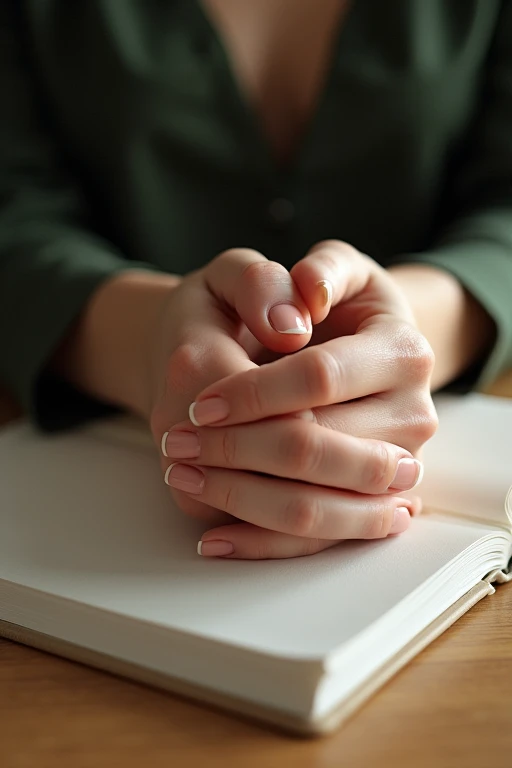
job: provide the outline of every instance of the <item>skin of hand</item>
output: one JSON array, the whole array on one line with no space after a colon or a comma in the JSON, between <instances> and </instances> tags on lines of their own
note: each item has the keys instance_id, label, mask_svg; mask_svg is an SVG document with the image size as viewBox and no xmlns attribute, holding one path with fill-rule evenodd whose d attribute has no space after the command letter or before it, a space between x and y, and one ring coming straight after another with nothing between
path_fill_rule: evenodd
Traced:
<instances>
[{"instance_id":1,"label":"skin of hand","mask_svg":"<svg viewBox=\"0 0 512 768\"><path fill-rule=\"evenodd\" d=\"M235 425L224 433L219 427L194 428L190 421L180 423L196 393L225 376L257 369L263 352L274 350L273 358L297 351L310 341L311 319L316 323L311 343L317 345L351 331L349 313L339 311L347 301L347 291L342 298L343 274L335 297L333 288L344 253L349 273L360 260L375 268L374 263L341 243L323 243L293 269L294 281L282 266L270 263L257 253L239 249L222 254L205 269L183 279L151 272L127 272L107 282L97 291L77 327L57 356L56 368L80 388L100 398L131 409L149 419L158 444L164 431L188 433L189 445L171 458L214 465L222 455L225 468L275 481L280 487L267 487L274 499L278 490L291 518L298 493L304 498L298 508L300 535L272 531L255 524L243 523L209 531L202 539L215 544L202 546L203 554L220 554L228 533L235 557L285 557L311 553L337 542L315 536L314 526L305 534L316 503L303 490L313 488L317 500L327 490L332 503L332 489L348 486L336 496L336 515L357 515L342 536L385 536L391 512L383 512L377 495L385 493L392 509L400 509L397 530L407 527L410 514L418 510L418 500L406 501L390 494L411 484L416 471L411 452L396 447L411 436L410 428L401 435L401 416L396 412L371 424L372 440L340 432L348 405L306 408L291 416L276 415L259 423ZM460 314L468 322L474 317L460 297L464 292L455 280L438 270L409 265L394 270L393 283L401 283L408 296L421 293L414 284L414 270L430 270L429 279L420 278L431 289L441 287L452 308L458 290ZM216 524L234 521L193 493L176 490L176 499L183 510ZM431 354L421 341L416 355L408 355L402 374L411 367L431 368ZM436 421L428 404L416 411L421 444ZM278 332L269 322L273 307L284 304L289 309L274 316L292 318L289 333ZM404 323L415 325L404 291L394 294ZM427 312L422 297L421 329L431 339L430 329L424 325L430 316L443 317L444 302L436 303L436 313ZM439 337L457 343L461 322L452 311L447 319L457 330ZM454 355L456 364L466 366L476 352L465 344L466 357ZM390 484L400 462L403 468L401 486ZM266 509L269 496L265 493L259 503ZM169 459L161 458L164 471L169 469ZM194 430L200 438L200 455L195 442ZM454 377L459 371L445 371L442 376ZM393 431L394 444L385 444ZM279 478L288 478L288 490ZM444 348L444 360L452 359ZM285 414L292 407L288 399ZM288 311L295 305L299 313Z\"/></svg>"},{"instance_id":2,"label":"skin of hand","mask_svg":"<svg viewBox=\"0 0 512 768\"><path fill-rule=\"evenodd\" d=\"M191 408L191 420L174 425L162 437L162 448L167 460L166 482L194 500L223 511L243 522L214 528L202 536L201 554L249 558L294 556L313 553L348 538L376 538L407 529L411 513L418 512L418 501L405 499L398 494L413 487L420 478L421 466L413 457L436 430L437 421L430 393L430 382L434 362L431 348L419 331L407 300L388 273L367 257L340 241L327 241L316 246L292 271L292 276L310 312L315 327L311 346L260 367L253 365L202 390Z\"/></svg>"},{"instance_id":3,"label":"skin of hand","mask_svg":"<svg viewBox=\"0 0 512 768\"><path fill-rule=\"evenodd\" d=\"M413 309L417 327L428 340L435 353L435 364L431 384L432 391L437 390L453 381L470 368L476 361L483 360L491 350L496 336L496 328L493 320L482 307L454 276L445 271L429 265L415 264L404 264L390 267L387 271L395 284L402 292Z\"/></svg>"},{"instance_id":4,"label":"skin of hand","mask_svg":"<svg viewBox=\"0 0 512 768\"><path fill-rule=\"evenodd\" d=\"M223 253L204 269L184 279L170 297L157 323L161 340L154 345L149 366L151 386L150 423L155 440L167 454L167 439L162 428L182 422L187 413L193 393L235 371L239 373L259 369L241 343L245 329L262 347L284 354L297 351L310 341L312 328L310 312L290 274L281 266L270 262L254 251L237 249ZM401 478L406 473L406 482L395 489L399 491L412 486L419 473L419 467L408 450L376 441L344 438L330 430L322 430L322 439L334 438L324 448L332 456L331 465L319 480L310 472L304 477L310 496L327 495L336 519L349 511L353 521L342 525L343 537L381 536L406 529L410 516L411 502L390 494L389 489L401 460ZM250 478L259 489L262 505L291 505L303 496L304 488L288 481L297 475L284 470L282 464L252 462ZM206 503L188 492L187 480L174 484L173 492L175 500L183 511L217 525L234 521L228 504ZM315 429L306 419L311 415L307 412L274 419L265 424L263 441L255 442L260 425L247 425L249 443L257 450L277 441L282 433L288 432L292 441L294 429ZM337 482L338 492L329 488L338 473L337 462L359 466L360 480L354 481L345 470L345 483ZM271 490L262 478L255 478L255 473L270 472L275 478ZM161 455L166 481L171 481L167 458ZM325 286L319 273L318 293L325 297ZM380 493L381 498L368 497L368 487L372 494ZM384 459L386 463L384 478L380 476ZM267 527L262 517L258 527ZM194 472L189 465L184 472ZM220 477L220 494L224 484ZM352 489L361 493L346 493Z\"/></svg>"},{"instance_id":5,"label":"skin of hand","mask_svg":"<svg viewBox=\"0 0 512 768\"><path fill-rule=\"evenodd\" d=\"M312 322L308 307L291 275L283 268L251 250L236 249L217 256L208 266L182 279L150 272L126 272L111 279L96 292L71 335L62 346L53 363L57 371L81 389L97 397L132 410L149 421L156 443L161 446L163 433L184 420L195 394L214 382L239 373L260 369L250 356L264 349L286 356L301 349L311 340ZM388 490L400 462L416 477L417 468L408 450L378 441L351 439L324 428L325 448L335 459L317 482L309 471L306 484L289 481L297 475L283 467L266 465L261 468L274 474L272 489L262 479L262 506L279 503L281 508L288 506L290 516L307 489L309 497L325 497L331 508L338 537L385 536L392 530L398 532L406 528L415 505ZM227 504L210 504L183 490L183 486L173 490L174 499L184 512L208 521L211 526L234 521ZM295 445L294 430L315 430L310 410L300 414L272 419L265 426L263 445L289 442ZM290 556L312 549L319 538L312 534L299 537L283 535L275 557ZM313 286L313 295L321 302L318 318L329 313L328 286L319 276L319 286ZM347 489L339 490L337 462L358 467L360 479L351 481L345 470ZM162 468L168 479L169 460L162 454ZM265 524L262 517L258 526L242 526L260 532ZM251 443L261 425L251 425L247 428L256 432L248 437ZM371 495L356 492L371 486ZM380 477L386 461L386 477ZM251 480L258 480L252 467ZM345 515L348 521L339 529ZM334 538L322 545L332 545Z\"/></svg>"}]
</instances>

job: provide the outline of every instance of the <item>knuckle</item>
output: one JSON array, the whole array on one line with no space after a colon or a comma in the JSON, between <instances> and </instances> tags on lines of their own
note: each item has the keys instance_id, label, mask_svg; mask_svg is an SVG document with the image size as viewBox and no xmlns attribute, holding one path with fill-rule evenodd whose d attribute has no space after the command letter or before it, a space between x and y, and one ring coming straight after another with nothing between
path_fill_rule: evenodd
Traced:
<instances>
[{"instance_id":1,"label":"knuckle","mask_svg":"<svg viewBox=\"0 0 512 768\"><path fill-rule=\"evenodd\" d=\"M317 405L332 403L338 401L343 377L340 363L327 349L320 347L311 350L311 354L307 355L304 373L305 377L305 383L308 393L315 401Z\"/></svg>"},{"instance_id":2,"label":"knuckle","mask_svg":"<svg viewBox=\"0 0 512 768\"><path fill-rule=\"evenodd\" d=\"M231 248L225 250L221 252L210 262L210 266L217 265L223 261L230 261L237 257L238 252L236 248Z\"/></svg>"},{"instance_id":3,"label":"knuckle","mask_svg":"<svg viewBox=\"0 0 512 768\"><path fill-rule=\"evenodd\" d=\"M336 274L341 261L353 264L356 259L362 256L353 246L346 242L338 240L325 240L319 242L312 250L309 254L316 258L320 258L324 267L328 269L332 270L333 274Z\"/></svg>"},{"instance_id":4,"label":"knuckle","mask_svg":"<svg viewBox=\"0 0 512 768\"><path fill-rule=\"evenodd\" d=\"M362 534L362 539L379 539L384 538L388 535L392 525L394 512L394 508L391 503L386 505L377 505L369 507L366 514Z\"/></svg>"},{"instance_id":5,"label":"knuckle","mask_svg":"<svg viewBox=\"0 0 512 768\"><path fill-rule=\"evenodd\" d=\"M328 239L318 242L314 250L320 250L323 252L331 253L334 258L344 255L352 257L360 255L355 247L345 241L333 239Z\"/></svg>"},{"instance_id":6,"label":"knuckle","mask_svg":"<svg viewBox=\"0 0 512 768\"><path fill-rule=\"evenodd\" d=\"M323 456L322 442L318 438L310 423L297 420L296 423L291 422L278 444L278 452L279 460L283 462L287 469L293 469L293 473L300 477L314 474L322 464Z\"/></svg>"},{"instance_id":7,"label":"knuckle","mask_svg":"<svg viewBox=\"0 0 512 768\"><path fill-rule=\"evenodd\" d=\"M167 389L172 393L182 394L190 391L192 385L201 380L201 375L203 368L202 362L203 354L199 346L188 342L184 342L176 347L168 359L166 370L166 381Z\"/></svg>"},{"instance_id":8,"label":"knuckle","mask_svg":"<svg viewBox=\"0 0 512 768\"><path fill-rule=\"evenodd\" d=\"M272 263L264 259L263 261L261 256L260 259L250 263L245 266L240 276L240 288L245 290L252 289L254 285L258 285L262 283L262 280L265 280L269 265Z\"/></svg>"},{"instance_id":9,"label":"knuckle","mask_svg":"<svg viewBox=\"0 0 512 768\"><path fill-rule=\"evenodd\" d=\"M285 510L285 522L287 532L300 537L308 538L312 537L319 523L320 513L317 499L310 495L296 495L288 503Z\"/></svg>"},{"instance_id":10,"label":"knuckle","mask_svg":"<svg viewBox=\"0 0 512 768\"><path fill-rule=\"evenodd\" d=\"M217 255L206 267L207 272L212 274L220 268L223 270L235 265L237 270L241 267L241 272L240 279L245 280L246 275L251 285L252 283L252 278L259 276L261 268L269 262L263 255L254 249L246 248L230 248Z\"/></svg>"},{"instance_id":11,"label":"knuckle","mask_svg":"<svg viewBox=\"0 0 512 768\"><path fill-rule=\"evenodd\" d=\"M237 467L237 460L238 452L236 430L228 428L223 430L222 429L221 441L221 454L224 467L233 469Z\"/></svg>"},{"instance_id":12,"label":"knuckle","mask_svg":"<svg viewBox=\"0 0 512 768\"><path fill-rule=\"evenodd\" d=\"M240 502L238 489L236 485L229 483L226 487L220 490L220 492L222 499L221 508L227 513L236 517Z\"/></svg>"},{"instance_id":13,"label":"knuckle","mask_svg":"<svg viewBox=\"0 0 512 768\"><path fill-rule=\"evenodd\" d=\"M426 338L413 327L408 325L402 328L400 334L400 347L405 364L409 379L416 382L425 382L430 379L435 363L435 357L432 349Z\"/></svg>"},{"instance_id":14,"label":"knuckle","mask_svg":"<svg viewBox=\"0 0 512 768\"><path fill-rule=\"evenodd\" d=\"M263 400L261 387L259 387L257 381L253 375L249 374L245 377L244 385L239 394L238 397L244 413L248 413L254 416L258 417L265 414L266 410L264 400Z\"/></svg>"},{"instance_id":15,"label":"knuckle","mask_svg":"<svg viewBox=\"0 0 512 768\"><path fill-rule=\"evenodd\" d=\"M220 264L224 262L228 262L230 263L238 259L246 253L248 249L238 248L230 248L223 251L216 255L214 259L207 265L207 269L214 269Z\"/></svg>"},{"instance_id":16,"label":"knuckle","mask_svg":"<svg viewBox=\"0 0 512 768\"><path fill-rule=\"evenodd\" d=\"M439 421L436 410L431 398L430 398L414 410L414 414L412 422L409 428L410 437L415 447L419 447L428 441L437 431Z\"/></svg>"},{"instance_id":17,"label":"knuckle","mask_svg":"<svg viewBox=\"0 0 512 768\"><path fill-rule=\"evenodd\" d=\"M368 457L363 475L364 486L368 491L378 493L384 492L390 484L393 474L393 461L389 451L381 441L374 441L371 446L369 458Z\"/></svg>"}]
</instances>

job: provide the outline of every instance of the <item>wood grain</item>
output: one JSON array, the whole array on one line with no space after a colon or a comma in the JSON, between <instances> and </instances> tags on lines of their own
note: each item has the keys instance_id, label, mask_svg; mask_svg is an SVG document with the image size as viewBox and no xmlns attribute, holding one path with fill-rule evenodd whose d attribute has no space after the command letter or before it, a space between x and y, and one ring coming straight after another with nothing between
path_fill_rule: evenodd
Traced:
<instances>
[{"instance_id":1,"label":"wood grain","mask_svg":"<svg viewBox=\"0 0 512 768\"><path fill-rule=\"evenodd\" d=\"M393 679L335 735L312 741L295 739L163 693L5 641L0 640L0 767L5 768L165 768L171 765L181 768L216 768L221 766L319 768L362 767L396 768L400 766L419 768L483 768L512 762L512 584L498 587L496 594L483 600ZM497 394L512 396L512 372L492 389Z\"/></svg>"}]
</instances>

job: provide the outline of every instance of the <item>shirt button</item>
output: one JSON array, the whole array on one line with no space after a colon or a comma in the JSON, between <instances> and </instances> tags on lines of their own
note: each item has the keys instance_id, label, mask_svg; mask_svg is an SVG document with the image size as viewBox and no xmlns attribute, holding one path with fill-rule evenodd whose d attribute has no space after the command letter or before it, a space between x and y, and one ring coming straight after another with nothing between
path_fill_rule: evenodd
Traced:
<instances>
[{"instance_id":1,"label":"shirt button","mask_svg":"<svg viewBox=\"0 0 512 768\"><path fill-rule=\"evenodd\" d=\"M268 211L268 217L271 224L276 228L283 229L291 224L295 216L295 208L292 202L285 198L276 198L269 204Z\"/></svg>"}]
</instances>

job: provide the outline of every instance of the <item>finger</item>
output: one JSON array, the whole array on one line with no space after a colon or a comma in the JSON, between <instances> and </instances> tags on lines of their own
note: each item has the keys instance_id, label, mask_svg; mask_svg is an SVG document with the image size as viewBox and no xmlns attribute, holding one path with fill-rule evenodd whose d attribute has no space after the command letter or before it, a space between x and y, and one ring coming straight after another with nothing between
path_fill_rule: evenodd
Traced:
<instances>
[{"instance_id":1,"label":"finger","mask_svg":"<svg viewBox=\"0 0 512 768\"><path fill-rule=\"evenodd\" d=\"M432 399L422 391L397 392L391 397L382 396L368 397L357 401L315 409L312 414L317 423L326 428L347 433L360 438L373 438L401 446L417 458L420 458L420 449L436 432L438 419Z\"/></svg>"},{"instance_id":2,"label":"finger","mask_svg":"<svg viewBox=\"0 0 512 768\"><path fill-rule=\"evenodd\" d=\"M177 345L167 360L166 368L162 373L162 392L151 415L151 428L156 443L160 447L163 434L187 416L191 399L198 390L230 374L247 370L255 366L245 351L236 341L236 324L232 319L220 312L215 315L205 299L206 290L198 279L190 284L186 293L176 295L175 309L176 317L186 316L190 314L187 303L191 302L197 309L181 338L181 343ZM208 520L218 517L218 511L187 497L178 491L172 491L173 500L186 514ZM167 468L168 462L162 456L161 461L162 476Z\"/></svg>"},{"instance_id":3,"label":"finger","mask_svg":"<svg viewBox=\"0 0 512 768\"><path fill-rule=\"evenodd\" d=\"M291 275L301 294L310 312L313 324L317 324L326 318L332 306L352 299L359 294L371 292L371 314L391 314L412 323L413 318L409 307L385 272L377 266L373 260L361 253L347 243L336 240L327 240L316 244L303 259L296 263L291 271ZM362 305L354 320L356 326L367 319L367 314L369 303Z\"/></svg>"},{"instance_id":4,"label":"finger","mask_svg":"<svg viewBox=\"0 0 512 768\"><path fill-rule=\"evenodd\" d=\"M216 557L221 556L227 559L245 559L249 560L284 559L311 555L332 547L340 542L334 540L308 539L268 530L246 523L240 523L215 528L208 531L202 536L198 546L198 553L205 557Z\"/></svg>"},{"instance_id":5,"label":"finger","mask_svg":"<svg viewBox=\"0 0 512 768\"><path fill-rule=\"evenodd\" d=\"M401 497L364 495L328 489L318 486L255 475L241 471L208 468L178 463L170 465L165 474L165 480L167 484L239 519L264 528L307 538L338 539L380 538L405 530L411 502Z\"/></svg>"},{"instance_id":6,"label":"finger","mask_svg":"<svg viewBox=\"0 0 512 768\"><path fill-rule=\"evenodd\" d=\"M192 407L192 418L198 425L240 423L363 397L399 386L406 380L409 386L414 377L423 383L432 371L433 355L426 341L409 321L410 312L389 276L372 261L344 244L328 241L327 245L322 243L307 257L302 279L300 271L293 273L306 291L311 269L317 269L317 277L324 265L329 263L333 281L333 302L353 300L350 309L354 326L348 335L302 351L296 355L279 360L242 376L221 382L201 392ZM218 419L221 403L224 417Z\"/></svg>"},{"instance_id":7,"label":"finger","mask_svg":"<svg viewBox=\"0 0 512 768\"><path fill-rule=\"evenodd\" d=\"M282 414L350 401L389 391L424 389L433 369L433 355L426 339L412 326L388 317L381 317L380 322L368 325L355 335L336 338L253 370L217 382L200 393L191 407L191 416L197 425L246 423Z\"/></svg>"},{"instance_id":8,"label":"finger","mask_svg":"<svg viewBox=\"0 0 512 768\"><path fill-rule=\"evenodd\" d=\"M209 290L221 301L234 309L256 339L268 349L285 353L296 351L306 345L310 341L312 327L310 314L301 295L289 273L282 265L270 261L254 250L238 248L226 251L214 260L205 270L205 277Z\"/></svg>"},{"instance_id":9,"label":"finger","mask_svg":"<svg viewBox=\"0 0 512 768\"><path fill-rule=\"evenodd\" d=\"M337 545L339 541L335 540L300 537L269 530L245 523L240 523L231 525L225 525L208 530L201 538L198 548L198 553L205 557L223 557L227 559L246 559L250 560L273 559L282 559L312 555ZM418 516L421 511L421 500L415 496L411 501L411 506L409 510L411 516Z\"/></svg>"},{"instance_id":10,"label":"finger","mask_svg":"<svg viewBox=\"0 0 512 768\"><path fill-rule=\"evenodd\" d=\"M238 521L230 515L201 502L185 493L172 489L170 489L174 498L180 509L184 513L188 516L203 521L212 526L222 526Z\"/></svg>"},{"instance_id":11,"label":"finger","mask_svg":"<svg viewBox=\"0 0 512 768\"><path fill-rule=\"evenodd\" d=\"M152 417L152 429L158 443L171 425L185 416L194 394L209 384L230 374L255 367L244 348L238 342L241 320L250 333L261 342L276 350L294 351L309 341L311 324L308 311L288 272L281 266L270 262L257 252L245 248L226 252L212 261L208 267L188 281L186 290L177 290L174 296L173 318L179 323L182 317L190 316L190 306L194 307L194 316L169 359L165 379L167 389ZM216 511L186 499L178 492L173 493L176 503L189 514L203 518L217 515ZM165 473L166 465L163 461L162 468Z\"/></svg>"},{"instance_id":12,"label":"finger","mask_svg":"<svg viewBox=\"0 0 512 768\"><path fill-rule=\"evenodd\" d=\"M420 515L423 510L423 502L421 497L416 495L412 495L408 498L411 502L411 507L410 505L409 510L411 517L416 517Z\"/></svg>"},{"instance_id":13,"label":"finger","mask_svg":"<svg viewBox=\"0 0 512 768\"><path fill-rule=\"evenodd\" d=\"M401 379L402 371L396 360L401 356L400 344L405 345L405 334L384 321L378 330L369 328L357 335L339 338L306 349L268 364L219 381L200 392L191 408L191 419L197 425L248 423L278 415L347 401L394 388ZM410 343L402 355L412 356Z\"/></svg>"},{"instance_id":14,"label":"finger","mask_svg":"<svg viewBox=\"0 0 512 768\"><path fill-rule=\"evenodd\" d=\"M306 314L305 324L310 327L309 314L288 272L281 266L270 262L257 252L245 248L226 252L212 261L208 267L187 279L185 288L181 287L174 291L171 317L166 319L179 327L183 325L183 317L190 318L180 334L180 342L171 354L165 376L167 388L166 396L161 399L163 406L154 417L159 426L168 414L167 428L185 416L194 394L214 382L231 374L256 367L238 340L242 322L252 335L276 349L281 346L286 351L293 351L309 341L310 333L295 334L275 331L270 324L269 317L275 317L274 309L279 306L291 307L290 301L298 301L300 311ZM176 413L182 415L178 418L170 418ZM277 311L278 318L283 316Z\"/></svg>"},{"instance_id":15,"label":"finger","mask_svg":"<svg viewBox=\"0 0 512 768\"><path fill-rule=\"evenodd\" d=\"M213 260L204 271L206 287L220 305L217 311L205 303L205 293L200 276L189 288L184 305L176 311L178 315L187 313L191 302L196 309L195 315L181 343L170 357L167 374L168 396L162 400L163 406L155 412L153 420L159 442L163 433L187 411L195 393L211 383L234 373L255 367L244 348L235 338L238 334L238 318L230 316L233 309L247 329L259 342L276 351L293 352L309 342L311 325L309 313L287 270L280 265L269 261L255 250L235 249L226 252ZM204 519L218 514L215 510L186 499L178 492L173 492L176 503L189 514ZM221 310L225 305L229 308L227 313ZM161 463L164 473L167 465Z\"/></svg>"},{"instance_id":16,"label":"finger","mask_svg":"<svg viewBox=\"0 0 512 768\"><path fill-rule=\"evenodd\" d=\"M168 317L163 318L164 323L181 328L179 343L174 348L167 359L165 368L162 372L161 384L162 390L151 415L151 428L156 444L160 446L163 434L174 424L181 421L187 416L191 400L197 391L228 375L255 367L244 348L238 343L237 338L240 322L231 312L222 311L204 284L204 277L199 273L188 278L186 288L176 288ZM218 516L219 512L187 497L178 491L172 491L174 501L183 511L192 516L210 520ZM169 463L162 457L161 464L163 475ZM189 318L187 324L182 323L185 317Z\"/></svg>"},{"instance_id":17,"label":"finger","mask_svg":"<svg viewBox=\"0 0 512 768\"><path fill-rule=\"evenodd\" d=\"M232 516L198 500L181 491L170 488L171 495L175 504L181 512L192 518L201 520L213 526L224 525L234 521ZM161 463L162 474L165 478L165 473L168 467L168 463Z\"/></svg>"},{"instance_id":18,"label":"finger","mask_svg":"<svg viewBox=\"0 0 512 768\"><path fill-rule=\"evenodd\" d=\"M422 479L422 465L411 454L398 446L376 440L361 439L299 419L282 418L252 424L214 429L209 428L195 429L186 423L178 425L166 434L162 441L162 452L172 461L186 460L188 464L251 471L336 488L371 494L410 490Z\"/></svg>"}]
</instances>

